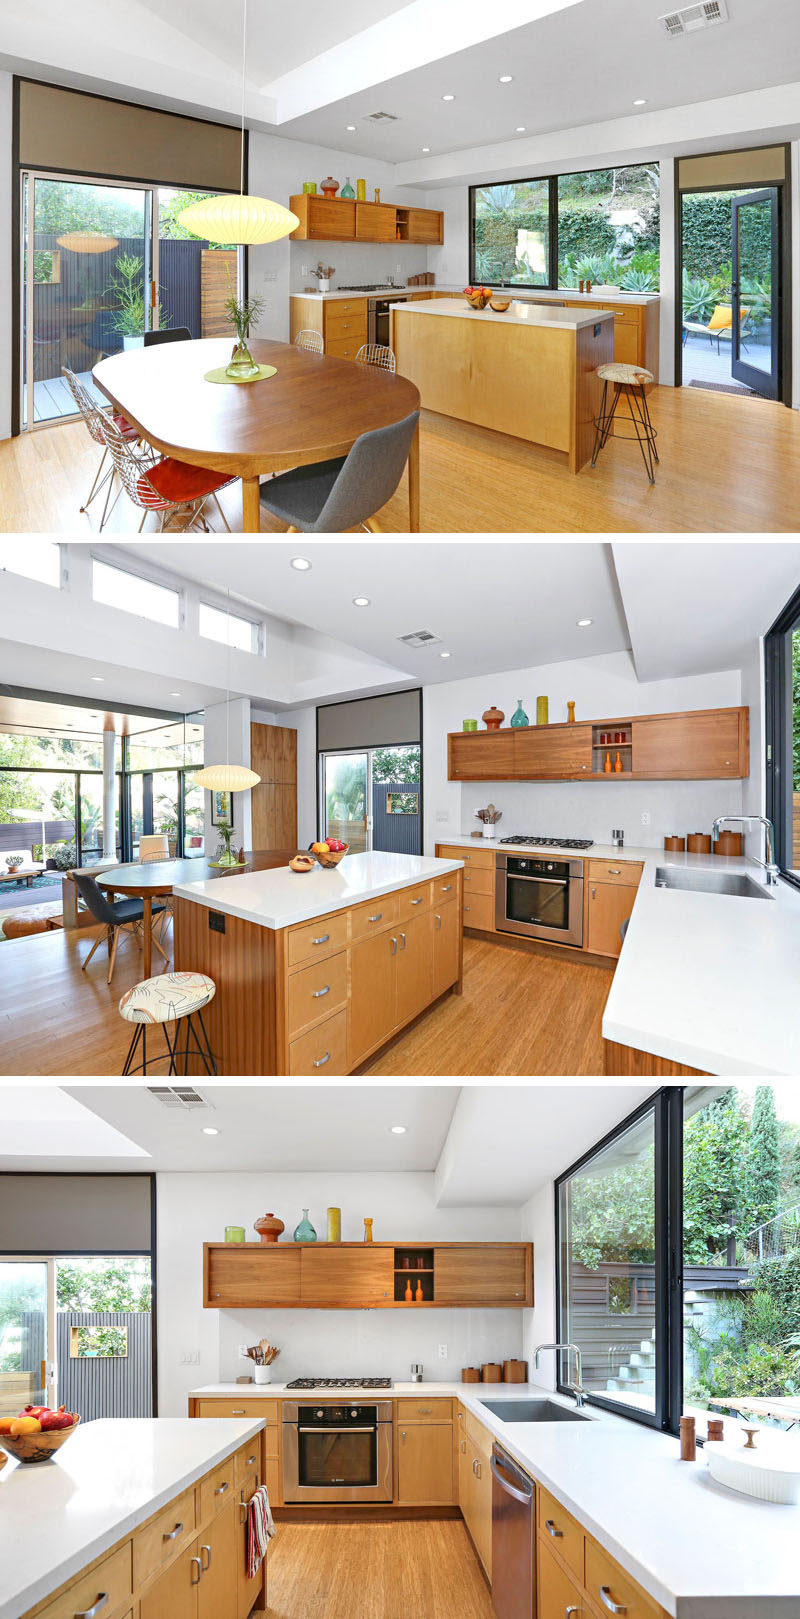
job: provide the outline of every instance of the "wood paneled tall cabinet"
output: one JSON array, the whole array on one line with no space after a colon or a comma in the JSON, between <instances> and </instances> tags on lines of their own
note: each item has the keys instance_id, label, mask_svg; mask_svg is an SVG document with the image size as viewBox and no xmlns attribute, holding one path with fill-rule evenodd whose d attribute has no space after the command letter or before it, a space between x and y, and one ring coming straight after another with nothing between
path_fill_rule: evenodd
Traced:
<instances>
[{"instance_id":1,"label":"wood paneled tall cabinet","mask_svg":"<svg viewBox=\"0 0 800 1619\"><path fill-rule=\"evenodd\" d=\"M251 794L252 824L252 847L257 850L284 849L297 847L297 732L294 728L251 723L251 768L262 778Z\"/></svg>"}]
</instances>

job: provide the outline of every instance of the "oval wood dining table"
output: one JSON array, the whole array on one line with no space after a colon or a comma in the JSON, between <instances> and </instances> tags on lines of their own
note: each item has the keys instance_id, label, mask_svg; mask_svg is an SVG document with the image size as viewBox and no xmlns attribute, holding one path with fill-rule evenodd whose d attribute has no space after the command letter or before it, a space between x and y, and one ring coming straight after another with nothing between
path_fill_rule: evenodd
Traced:
<instances>
[{"instance_id":1,"label":"oval wood dining table","mask_svg":"<svg viewBox=\"0 0 800 1619\"><path fill-rule=\"evenodd\" d=\"M242 479L242 532L260 532L259 476L346 455L361 434L402 420L420 407L420 392L409 380L376 367L308 352L289 344L254 338L249 345L258 363L277 367L275 376L248 384L222 384L205 381L206 372L227 364L232 347L228 338L178 341L125 351L97 362L92 373L95 384L147 441L162 454ZM409 454L409 532L419 532L419 428Z\"/></svg>"}]
</instances>

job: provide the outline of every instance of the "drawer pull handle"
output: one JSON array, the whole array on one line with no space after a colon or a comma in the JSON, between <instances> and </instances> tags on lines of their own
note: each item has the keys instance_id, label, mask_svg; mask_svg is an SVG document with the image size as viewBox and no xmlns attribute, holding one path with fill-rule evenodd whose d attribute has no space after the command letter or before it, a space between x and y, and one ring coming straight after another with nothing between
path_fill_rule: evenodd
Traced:
<instances>
[{"instance_id":1,"label":"drawer pull handle","mask_svg":"<svg viewBox=\"0 0 800 1619\"><path fill-rule=\"evenodd\" d=\"M372 923L376 922L382 919L383 915L383 912L378 912L368 918L368 922Z\"/></svg>"},{"instance_id":2,"label":"drawer pull handle","mask_svg":"<svg viewBox=\"0 0 800 1619\"><path fill-rule=\"evenodd\" d=\"M571 1615L577 1615L581 1614L581 1608L576 1605L568 1605L565 1610L565 1619L571 1619Z\"/></svg>"},{"instance_id":3,"label":"drawer pull handle","mask_svg":"<svg viewBox=\"0 0 800 1619\"><path fill-rule=\"evenodd\" d=\"M450 891L452 887L452 884L447 884L442 886L442 892L445 893Z\"/></svg>"},{"instance_id":4,"label":"drawer pull handle","mask_svg":"<svg viewBox=\"0 0 800 1619\"><path fill-rule=\"evenodd\" d=\"M220 1496L224 1495L229 1487L229 1481L224 1481L221 1485L216 1488L214 1492L215 1496Z\"/></svg>"},{"instance_id":5,"label":"drawer pull handle","mask_svg":"<svg viewBox=\"0 0 800 1619\"><path fill-rule=\"evenodd\" d=\"M419 895L419 897L412 899L411 902L412 905L417 906L423 902L423 897Z\"/></svg>"},{"instance_id":6,"label":"drawer pull handle","mask_svg":"<svg viewBox=\"0 0 800 1619\"><path fill-rule=\"evenodd\" d=\"M248 1467L254 1465L257 1459L255 1454L247 1458L247 1462L246 1464Z\"/></svg>"},{"instance_id":7,"label":"drawer pull handle","mask_svg":"<svg viewBox=\"0 0 800 1619\"><path fill-rule=\"evenodd\" d=\"M606 1608L615 1615L623 1615L627 1613L627 1606L614 1603L609 1586L600 1586L600 1596Z\"/></svg>"},{"instance_id":8,"label":"drawer pull handle","mask_svg":"<svg viewBox=\"0 0 800 1619\"><path fill-rule=\"evenodd\" d=\"M319 1068L325 1065L330 1059L330 1053L328 1049L321 1058L313 1060L313 1065L315 1068Z\"/></svg>"},{"instance_id":9,"label":"drawer pull handle","mask_svg":"<svg viewBox=\"0 0 800 1619\"><path fill-rule=\"evenodd\" d=\"M563 1538L563 1532L555 1526L554 1522L551 1518L545 1521L545 1527L552 1538Z\"/></svg>"},{"instance_id":10,"label":"drawer pull handle","mask_svg":"<svg viewBox=\"0 0 800 1619\"><path fill-rule=\"evenodd\" d=\"M461 1442L460 1447L462 1453L466 1453L466 1441L464 1438Z\"/></svg>"},{"instance_id":11,"label":"drawer pull handle","mask_svg":"<svg viewBox=\"0 0 800 1619\"><path fill-rule=\"evenodd\" d=\"M330 985L327 985L313 992L312 998L319 998L323 997L330 992Z\"/></svg>"},{"instance_id":12,"label":"drawer pull handle","mask_svg":"<svg viewBox=\"0 0 800 1619\"><path fill-rule=\"evenodd\" d=\"M312 941L315 946L323 944L330 940L330 934L326 933L325 935L317 937Z\"/></svg>"},{"instance_id":13,"label":"drawer pull handle","mask_svg":"<svg viewBox=\"0 0 800 1619\"><path fill-rule=\"evenodd\" d=\"M393 936L390 941L391 945L391 954L393 955L397 953L397 939Z\"/></svg>"},{"instance_id":14,"label":"drawer pull handle","mask_svg":"<svg viewBox=\"0 0 800 1619\"><path fill-rule=\"evenodd\" d=\"M609 875L621 875L621 868L608 868Z\"/></svg>"},{"instance_id":15,"label":"drawer pull handle","mask_svg":"<svg viewBox=\"0 0 800 1619\"><path fill-rule=\"evenodd\" d=\"M428 1415L432 1414L432 1408L428 1407L418 1407L418 1414L423 1415Z\"/></svg>"},{"instance_id":16,"label":"drawer pull handle","mask_svg":"<svg viewBox=\"0 0 800 1619\"><path fill-rule=\"evenodd\" d=\"M167 1542L175 1540L183 1530L184 1526L182 1522L178 1522L172 1532L165 1532L162 1537Z\"/></svg>"},{"instance_id":17,"label":"drawer pull handle","mask_svg":"<svg viewBox=\"0 0 800 1619\"><path fill-rule=\"evenodd\" d=\"M73 1619L92 1619L109 1603L109 1597L108 1593L100 1593L97 1598L93 1606L89 1609L75 1615Z\"/></svg>"},{"instance_id":18,"label":"drawer pull handle","mask_svg":"<svg viewBox=\"0 0 800 1619\"><path fill-rule=\"evenodd\" d=\"M205 1553L207 1560L203 1562L202 1567L204 1572L209 1570L211 1568L212 1558L212 1549L210 1544L200 1546L201 1558Z\"/></svg>"},{"instance_id":19,"label":"drawer pull handle","mask_svg":"<svg viewBox=\"0 0 800 1619\"><path fill-rule=\"evenodd\" d=\"M407 942L407 938L405 933L401 931L400 937L402 942L400 947L402 951L406 948Z\"/></svg>"},{"instance_id":20,"label":"drawer pull handle","mask_svg":"<svg viewBox=\"0 0 800 1619\"><path fill-rule=\"evenodd\" d=\"M201 1580L203 1571L202 1562L200 1557L195 1556L190 1559L192 1570L197 1569L197 1578L192 1572L191 1581L191 1585L199 1585Z\"/></svg>"},{"instance_id":21,"label":"drawer pull handle","mask_svg":"<svg viewBox=\"0 0 800 1619\"><path fill-rule=\"evenodd\" d=\"M231 1415L240 1415L244 1416L245 1412L244 1408L235 1408L231 1410Z\"/></svg>"},{"instance_id":22,"label":"drawer pull handle","mask_svg":"<svg viewBox=\"0 0 800 1619\"><path fill-rule=\"evenodd\" d=\"M437 929L441 929L442 924L441 921L441 917L439 914L435 914L435 920Z\"/></svg>"}]
</instances>

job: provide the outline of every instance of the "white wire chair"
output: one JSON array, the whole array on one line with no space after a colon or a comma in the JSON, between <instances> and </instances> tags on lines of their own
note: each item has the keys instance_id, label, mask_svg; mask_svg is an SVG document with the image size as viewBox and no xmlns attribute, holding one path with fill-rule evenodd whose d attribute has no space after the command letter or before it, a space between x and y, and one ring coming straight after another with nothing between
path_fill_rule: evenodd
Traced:
<instances>
[{"instance_id":1,"label":"white wire chair","mask_svg":"<svg viewBox=\"0 0 800 1619\"><path fill-rule=\"evenodd\" d=\"M109 453L102 431L102 422L112 415L121 435L131 447L141 461L149 461L153 459L151 448L140 441L137 430L121 415L108 412L99 406L75 373L68 366L62 366L62 373L91 439L102 448L102 456L89 495L79 510L84 514L96 496L106 487L106 497L99 527L101 532L119 496L119 490L109 510L109 505L115 469L112 461L102 478L103 469Z\"/></svg>"},{"instance_id":2,"label":"white wire chair","mask_svg":"<svg viewBox=\"0 0 800 1619\"><path fill-rule=\"evenodd\" d=\"M309 352L322 353L324 348L322 334L310 329L303 329L296 334L294 345Z\"/></svg>"},{"instance_id":3,"label":"white wire chair","mask_svg":"<svg viewBox=\"0 0 800 1619\"><path fill-rule=\"evenodd\" d=\"M163 458L154 463L143 464L136 456L114 420L100 415L100 426L103 438L125 491L132 504L143 511L138 533L141 532L149 512L158 512L160 519L159 532L163 532L167 516L183 511L185 518L177 532L186 532L198 525L202 532L210 532L203 513L208 499L214 501L226 531L231 532L217 497L218 491L236 480L208 469L189 465L170 458Z\"/></svg>"},{"instance_id":4,"label":"white wire chair","mask_svg":"<svg viewBox=\"0 0 800 1619\"><path fill-rule=\"evenodd\" d=\"M396 358L394 352L389 346L367 343L360 348L355 357L355 363L373 366L384 369L392 373L396 373Z\"/></svg>"}]
</instances>

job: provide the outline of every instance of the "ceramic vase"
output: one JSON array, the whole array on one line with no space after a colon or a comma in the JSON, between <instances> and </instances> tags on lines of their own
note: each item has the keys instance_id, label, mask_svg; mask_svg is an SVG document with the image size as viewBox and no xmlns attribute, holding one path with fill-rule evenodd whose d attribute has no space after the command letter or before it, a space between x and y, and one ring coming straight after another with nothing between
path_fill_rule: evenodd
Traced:
<instances>
[{"instance_id":1,"label":"ceramic vase","mask_svg":"<svg viewBox=\"0 0 800 1619\"><path fill-rule=\"evenodd\" d=\"M549 704L547 696L538 696L536 700L536 724L546 726L549 722Z\"/></svg>"},{"instance_id":2,"label":"ceramic vase","mask_svg":"<svg viewBox=\"0 0 800 1619\"><path fill-rule=\"evenodd\" d=\"M496 707L492 706L482 713L482 718L488 731L494 731L499 729L505 716L504 712L500 710Z\"/></svg>"},{"instance_id":3,"label":"ceramic vase","mask_svg":"<svg viewBox=\"0 0 800 1619\"><path fill-rule=\"evenodd\" d=\"M267 1244L277 1243L279 1237L285 1228L284 1223L270 1212L255 1222L254 1229L258 1232L261 1242Z\"/></svg>"},{"instance_id":4,"label":"ceramic vase","mask_svg":"<svg viewBox=\"0 0 800 1619\"><path fill-rule=\"evenodd\" d=\"M364 1243L373 1243L373 1218L369 1217L364 1217L364 1235L363 1239Z\"/></svg>"},{"instance_id":5,"label":"ceramic vase","mask_svg":"<svg viewBox=\"0 0 800 1619\"><path fill-rule=\"evenodd\" d=\"M325 180L320 183L320 188L324 196L330 197L334 197L339 189L339 182L330 176Z\"/></svg>"},{"instance_id":6,"label":"ceramic vase","mask_svg":"<svg viewBox=\"0 0 800 1619\"><path fill-rule=\"evenodd\" d=\"M568 723L573 724L575 723L575 708L576 706L575 701L567 701L568 715Z\"/></svg>"},{"instance_id":7,"label":"ceramic vase","mask_svg":"<svg viewBox=\"0 0 800 1619\"><path fill-rule=\"evenodd\" d=\"M327 1241L330 1243L337 1243L341 1242L341 1209L337 1207L329 1207L327 1210Z\"/></svg>"},{"instance_id":8,"label":"ceramic vase","mask_svg":"<svg viewBox=\"0 0 800 1619\"><path fill-rule=\"evenodd\" d=\"M511 719L510 723L512 727L526 727L530 724L528 717L522 706L522 700L518 699L517 707Z\"/></svg>"},{"instance_id":9,"label":"ceramic vase","mask_svg":"<svg viewBox=\"0 0 800 1619\"><path fill-rule=\"evenodd\" d=\"M225 1232L224 1239L226 1244L244 1244L246 1239L245 1228L238 1226L230 1225L225 1227Z\"/></svg>"},{"instance_id":10,"label":"ceramic vase","mask_svg":"<svg viewBox=\"0 0 800 1619\"><path fill-rule=\"evenodd\" d=\"M271 1367L269 1366L256 1364L254 1368L254 1380L256 1384L269 1384L271 1381Z\"/></svg>"},{"instance_id":11,"label":"ceramic vase","mask_svg":"<svg viewBox=\"0 0 800 1619\"><path fill-rule=\"evenodd\" d=\"M314 1242L318 1239L316 1232L308 1217L308 1209L304 1208L302 1212L302 1218L298 1225L295 1229L293 1235L294 1242Z\"/></svg>"},{"instance_id":12,"label":"ceramic vase","mask_svg":"<svg viewBox=\"0 0 800 1619\"><path fill-rule=\"evenodd\" d=\"M478 727L478 721L475 719L465 719L462 723L462 731L465 733L472 733L477 731Z\"/></svg>"},{"instance_id":13,"label":"ceramic vase","mask_svg":"<svg viewBox=\"0 0 800 1619\"><path fill-rule=\"evenodd\" d=\"M356 190L357 200L364 201L366 198L366 184L365 179L359 178L356 182Z\"/></svg>"}]
</instances>

